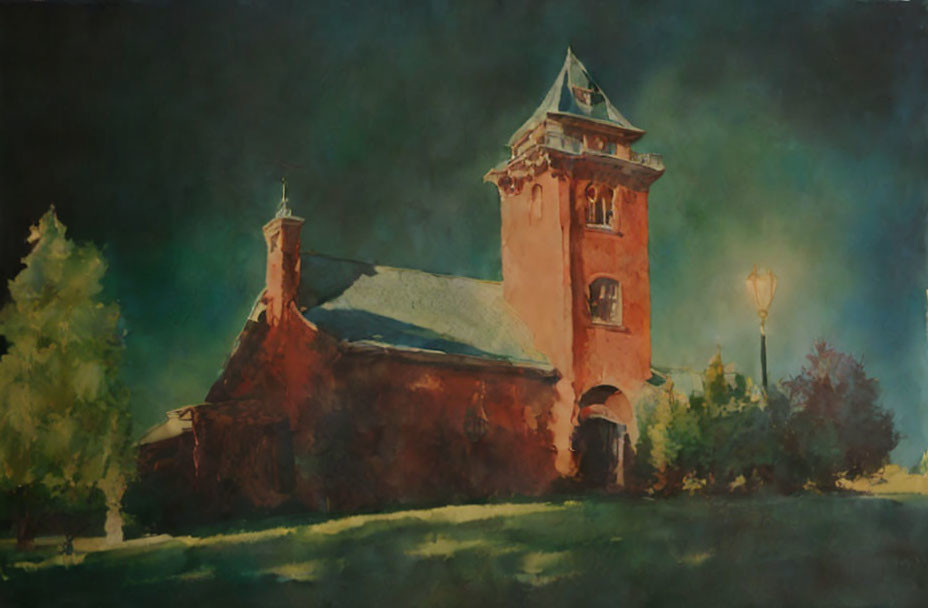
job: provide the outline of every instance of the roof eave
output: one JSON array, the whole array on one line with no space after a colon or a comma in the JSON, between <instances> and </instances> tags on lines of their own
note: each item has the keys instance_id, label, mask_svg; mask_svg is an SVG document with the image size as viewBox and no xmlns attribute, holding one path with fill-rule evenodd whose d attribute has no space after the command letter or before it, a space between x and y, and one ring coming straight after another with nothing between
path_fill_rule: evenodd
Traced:
<instances>
[{"instance_id":1,"label":"roof eave","mask_svg":"<svg viewBox=\"0 0 928 608\"><path fill-rule=\"evenodd\" d=\"M603 131L619 135L626 143L632 143L640 139L646 134L646 130L630 125L623 125L614 121L594 118L569 112L549 111L545 117L525 124L516 131L507 142L508 147L516 146L523 138L547 119L553 118L575 123L586 123L582 126L598 128Z\"/></svg>"},{"instance_id":2,"label":"roof eave","mask_svg":"<svg viewBox=\"0 0 928 608\"><path fill-rule=\"evenodd\" d=\"M625 125L611 120L601 119L573 113L569 112L551 111L546 115L550 118L556 118L565 119L569 122L573 122L588 123L605 129L609 131L617 131L625 135L629 142L635 141L641 138L647 131L630 124Z\"/></svg>"},{"instance_id":3,"label":"roof eave","mask_svg":"<svg viewBox=\"0 0 928 608\"><path fill-rule=\"evenodd\" d=\"M446 364L454 366L489 368L504 372L524 373L554 380L561 378L558 370L549 364L541 362L512 359L500 359L460 354L455 354L434 350L394 345L372 341L343 341L339 345L347 351L362 354L377 355L375 354L392 355L419 362Z\"/></svg>"}]
</instances>

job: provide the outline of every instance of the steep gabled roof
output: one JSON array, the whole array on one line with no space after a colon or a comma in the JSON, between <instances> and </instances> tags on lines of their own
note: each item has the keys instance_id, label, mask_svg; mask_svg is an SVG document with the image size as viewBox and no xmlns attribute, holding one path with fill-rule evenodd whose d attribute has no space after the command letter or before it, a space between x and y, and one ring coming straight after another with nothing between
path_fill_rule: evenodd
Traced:
<instances>
[{"instance_id":1,"label":"steep gabled roof","mask_svg":"<svg viewBox=\"0 0 928 608\"><path fill-rule=\"evenodd\" d=\"M554 113L590 119L612 125L636 134L644 134L643 130L632 125L611 102L591 76L583 64L568 47L564 64L541 104L532 115L510 138L509 145L513 145L519 138L546 118L549 113Z\"/></svg>"},{"instance_id":2,"label":"steep gabled roof","mask_svg":"<svg viewBox=\"0 0 928 608\"><path fill-rule=\"evenodd\" d=\"M434 274L416 270L373 265L305 253L301 259L301 292L299 306L308 320L324 331L346 342L385 346L428 353L458 355L531 367L551 369L548 359L534 348L532 333L504 300L501 283L456 276Z\"/></svg>"}]
</instances>

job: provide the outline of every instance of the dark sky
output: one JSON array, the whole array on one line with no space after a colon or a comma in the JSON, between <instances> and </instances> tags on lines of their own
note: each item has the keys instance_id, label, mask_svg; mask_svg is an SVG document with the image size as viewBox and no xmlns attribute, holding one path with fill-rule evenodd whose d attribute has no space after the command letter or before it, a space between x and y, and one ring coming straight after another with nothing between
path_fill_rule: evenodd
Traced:
<instances>
[{"instance_id":1,"label":"dark sky","mask_svg":"<svg viewBox=\"0 0 928 608\"><path fill-rule=\"evenodd\" d=\"M480 181L486 169L507 156L502 145L542 99L571 44L612 100L633 123L649 131L636 150L663 153L668 172L652 189L650 213L654 360L658 363L702 368L720 342L725 359L757 378L757 318L745 293L744 279L754 263L773 268L781 280L769 323L769 361L773 379L797 372L814 339L823 338L864 359L906 437L896 456L907 464L928 445L928 345L925 326L926 252L925 227L928 190L928 12L921 2L803 2L492 2L391 4L250 2L219 9L176 5L0 5L0 277L17 273L28 226L53 202L74 238L98 243L110 264L106 291L121 303L128 332L126 369L139 431L160 420L165 410L200 401L216 376L263 282L264 248L259 229L275 210L281 175L288 176L293 208L306 219L303 246L343 257L488 278L499 277L499 216L496 190Z\"/></svg>"}]
</instances>

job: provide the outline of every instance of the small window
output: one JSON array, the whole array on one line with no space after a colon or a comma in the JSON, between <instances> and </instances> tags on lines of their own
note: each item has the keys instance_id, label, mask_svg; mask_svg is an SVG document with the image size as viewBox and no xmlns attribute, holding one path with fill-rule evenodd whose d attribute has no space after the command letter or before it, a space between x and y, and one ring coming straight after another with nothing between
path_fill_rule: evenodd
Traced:
<instances>
[{"instance_id":1,"label":"small window","mask_svg":"<svg viewBox=\"0 0 928 608\"><path fill-rule=\"evenodd\" d=\"M592 136L588 136L587 141L587 147L595 151L603 151L606 146L606 140L602 136L598 135L594 135Z\"/></svg>"},{"instance_id":2,"label":"small window","mask_svg":"<svg viewBox=\"0 0 928 608\"><path fill-rule=\"evenodd\" d=\"M542 215L542 197L543 193L542 186L538 184L532 186L529 215L529 224L536 224L540 222Z\"/></svg>"},{"instance_id":3,"label":"small window","mask_svg":"<svg viewBox=\"0 0 928 608\"><path fill-rule=\"evenodd\" d=\"M613 189L606 186L596 186L591 184L586 190L587 211L586 218L587 226L614 229L614 193Z\"/></svg>"},{"instance_id":4,"label":"small window","mask_svg":"<svg viewBox=\"0 0 928 608\"><path fill-rule=\"evenodd\" d=\"M592 318L594 322L622 326L622 313L621 286L617 281L607 278L599 278L590 283L589 303Z\"/></svg>"},{"instance_id":5,"label":"small window","mask_svg":"<svg viewBox=\"0 0 928 608\"><path fill-rule=\"evenodd\" d=\"M592 105L594 93L593 88L586 88L578 86L572 86L572 92L577 102L582 106L588 106Z\"/></svg>"}]
</instances>

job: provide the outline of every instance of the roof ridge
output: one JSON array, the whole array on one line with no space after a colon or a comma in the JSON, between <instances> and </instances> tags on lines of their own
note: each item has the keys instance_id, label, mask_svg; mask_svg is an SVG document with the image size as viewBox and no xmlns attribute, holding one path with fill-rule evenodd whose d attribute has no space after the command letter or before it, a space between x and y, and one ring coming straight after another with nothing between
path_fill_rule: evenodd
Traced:
<instances>
[{"instance_id":1,"label":"roof ridge","mask_svg":"<svg viewBox=\"0 0 928 608\"><path fill-rule=\"evenodd\" d=\"M461 279L496 285L502 284L502 280L494 280L462 275L432 271L417 268L393 266L386 264L382 264L344 257L331 255L318 252L312 250L300 251L300 256L304 255L364 265L377 269L413 272L443 278Z\"/></svg>"}]
</instances>

